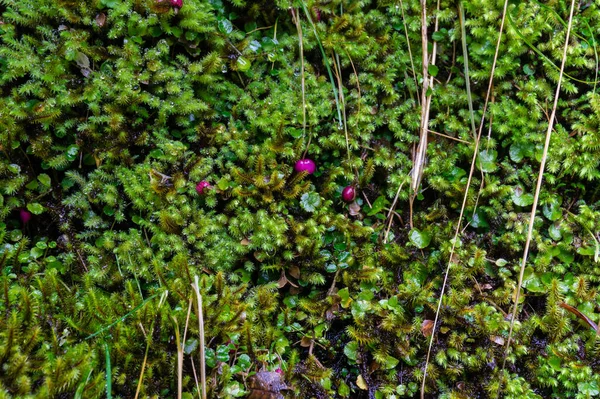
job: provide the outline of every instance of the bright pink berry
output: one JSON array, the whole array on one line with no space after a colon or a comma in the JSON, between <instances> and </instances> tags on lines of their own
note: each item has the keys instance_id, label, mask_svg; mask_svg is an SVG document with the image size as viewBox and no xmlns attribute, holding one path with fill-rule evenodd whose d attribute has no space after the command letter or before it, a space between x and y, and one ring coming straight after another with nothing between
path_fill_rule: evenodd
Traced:
<instances>
[{"instance_id":1,"label":"bright pink berry","mask_svg":"<svg viewBox=\"0 0 600 399\"><path fill-rule=\"evenodd\" d=\"M283 370L280 368L278 368L274 371L279 374L283 374Z\"/></svg>"},{"instance_id":2,"label":"bright pink berry","mask_svg":"<svg viewBox=\"0 0 600 399\"><path fill-rule=\"evenodd\" d=\"M209 182L205 181L200 181L196 186L196 192L200 195L204 194L205 190L211 188L211 186Z\"/></svg>"},{"instance_id":3,"label":"bright pink berry","mask_svg":"<svg viewBox=\"0 0 600 399\"><path fill-rule=\"evenodd\" d=\"M183 6L183 0L170 0L170 2L173 7L180 8Z\"/></svg>"},{"instance_id":4,"label":"bright pink berry","mask_svg":"<svg viewBox=\"0 0 600 399\"><path fill-rule=\"evenodd\" d=\"M316 166L313 160L309 159L301 159L296 162L295 166L295 170L298 172L306 171L308 174L312 174L316 171Z\"/></svg>"},{"instance_id":5,"label":"bright pink berry","mask_svg":"<svg viewBox=\"0 0 600 399\"><path fill-rule=\"evenodd\" d=\"M21 209L19 213L20 218L22 223L25 224L26 224L31 220L32 216L30 212L24 209Z\"/></svg>"},{"instance_id":6,"label":"bright pink berry","mask_svg":"<svg viewBox=\"0 0 600 399\"><path fill-rule=\"evenodd\" d=\"M350 186L345 187L342 192L342 199L346 202L351 202L355 199L356 195L356 191L355 187L350 185Z\"/></svg>"}]
</instances>

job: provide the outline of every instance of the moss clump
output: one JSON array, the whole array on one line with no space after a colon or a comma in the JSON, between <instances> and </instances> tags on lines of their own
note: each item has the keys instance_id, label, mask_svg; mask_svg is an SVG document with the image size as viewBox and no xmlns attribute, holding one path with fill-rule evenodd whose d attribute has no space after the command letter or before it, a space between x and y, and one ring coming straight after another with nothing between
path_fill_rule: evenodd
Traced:
<instances>
[{"instance_id":1,"label":"moss clump","mask_svg":"<svg viewBox=\"0 0 600 399\"><path fill-rule=\"evenodd\" d=\"M198 394L191 359L200 357L192 282L199 275L204 309L208 397L240 397L249 393L249 376L258 370L281 371L297 397L399 398L418 395L445 267L449 258L474 148L457 3L443 0L428 5L430 41L437 49L429 126L431 130L421 190L413 203L409 186L420 123L421 13L419 1L291 2L186 0L181 8L157 0L98 0L83 2L40 0L0 0L0 363L0 397L105 397L108 384L116 397L177 397L177 347L184 352L182 387L185 396ZM523 304L505 367L501 369L534 187L564 44L569 3L562 1L510 4L482 143L467 203L468 225L459 236L428 372L427 394L443 398L494 396L584 398L599 394L598 338L595 332L564 308L565 302L598 323L600 201L598 189L600 98L597 92L599 4L584 1L576 13L535 230L533 250L525 271ZM480 123L504 2L499 0L463 1L474 123ZM293 170L296 162L308 157L318 166L313 174ZM356 187L356 201L346 204L341 194L345 186ZM203 180L212 186L198 195L196 185ZM19 217L25 210L33 216L26 224Z\"/></svg>"}]
</instances>

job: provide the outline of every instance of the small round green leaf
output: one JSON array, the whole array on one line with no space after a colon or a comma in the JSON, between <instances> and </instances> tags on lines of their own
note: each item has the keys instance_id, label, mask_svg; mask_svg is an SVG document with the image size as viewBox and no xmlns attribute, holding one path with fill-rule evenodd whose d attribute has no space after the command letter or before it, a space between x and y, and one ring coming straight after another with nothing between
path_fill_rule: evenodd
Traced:
<instances>
[{"instance_id":1,"label":"small round green leaf","mask_svg":"<svg viewBox=\"0 0 600 399\"><path fill-rule=\"evenodd\" d=\"M233 26L231 22L227 19L223 19L218 20L218 28L221 33L228 34L232 32L233 30Z\"/></svg>"},{"instance_id":2,"label":"small round green leaf","mask_svg":"<svg viewBox=\"0 0 600 399\"><path fill-rule=\"evenodd\" d=\"M314 192L309 192L311 193L306 193L302 195L301 199L300 204L303 208L305 210L308 212L313 212L320 206L321 202L320 195Z\"/></svg>"},{"instance_id":3,"label":"small round green leaf","mask_svg":"<svg viewBox=\"0 0 600 399\"><path fill-rule=\"evenodd\" d=\"M562 211L560 208L560 204L561 202L559 198L553 198L543 206L543 213L545 217L552 221L555 221L562 217Z\"/></svg>"},{"instance_id":4,"label":"small round green leaf","mask_svg":"<svg viewBox=\"0 0 600 399\"><path fill-rule=\"evenodd\" d=\"M494 172L497 168L496 163L497 155L497 151L491 150L482 150L479 154L477 165L481 171L488 173Z\"/></svg>"},{"instance_id":5,"label":"small round green leaf","mask_svg":"<svg viewBox=\"0 0 600 399\"><path fill-rule=\"evenodd\" d=\"M512 201L513 201L515 205L522 206L528 206L532 204L533 204L533 202L534 198L532 194L525 193L524 189L522 187L518 186L514 188L514 189L512 197Z\"/></svg>"},{"instance_id":6,"label":"small round green leaf","mask_svg":"<svg viewBox=\"0 0 600 399\"><path fill-rule=\"evenodd\" d=\"M251 62L246 59L243 57L239 57L237 60L237 66L238 70L244 72L249 70L251 66Z\"/></svg>"},{"instance_id":7,"label":"small round green leaf","mask_svg":"<svg viewBox=\"0 0 600 399\"><path fill-rule=\"evenodd\" d=\"M66 157L69 161L73 161L76 159L79 152L79 147L76 145L70 145L67 149L65 153Z\"/></svg>"},{"instance_id":8,"label":"small round green leaf","mask_svg":"<svg viewBox=\"0 0 600 399\"><path fill-rule=\"evenodd\" d=\"M358 342L354 341L350 341L344 348L344 353L348 358L352 360L356 360L359 348Z\"/></svg>"},{"instance_id":9,"label":"small round green leaf","mask_svg":"<svg viewBox=\"0 0 600 399\"><path fill-rule=\"evenodd\" d=\"M415 228L414 228L410 231L409 236L409 238L410 242L418 248L421 249L426 248L430 243L431 239L431 235L427 232L424 231L422 232Z\"/></svg>"},{"instance_id":10,"label":"small round green leaf","mask_svg":"<svg viewBox=\"0 0 600 399\"><path fill-rule=\"evenodd\" d=\"M439 68L435 65L429 65L428 68L428 72L431 76L436 77L439 71Z\"/></svg>"},{"instance_id":11,"label":"small round green leaf","mask_svg":"<svg viewBox=\"0 0 600 399\"><path fill-rule=\"evenodd\" d=\"M48 174L43 173L39 175L37 177L41 184L48 187L51 185L51 180Z\"/></svg>"},{"instance_id":12,"label":"small round green leaf","mask_svg":"<svg viewBox=\"0 0 600 399\"><path fill-rule=\"evenodd\" d=\"M31 204L27 204L27 209L33 214L38 215L44 212L44 208L41 204L37 203L29 203Z\"/></svg>"}]
</instances>

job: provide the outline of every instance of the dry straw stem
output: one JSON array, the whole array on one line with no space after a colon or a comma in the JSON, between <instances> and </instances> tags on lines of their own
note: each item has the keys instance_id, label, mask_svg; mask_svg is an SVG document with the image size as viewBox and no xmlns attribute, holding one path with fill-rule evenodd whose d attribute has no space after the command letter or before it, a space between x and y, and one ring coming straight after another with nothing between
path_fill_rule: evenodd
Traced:
<instances>
[{"instance_id":1,"label":"dry straw stem","mask_svg":"<svg viewBox=\"0 0 600 399\"><path fill-rule=\"evenodd\" d=\"M341 66L339 56L338 54L334 52L333 62L334 66L334 71L338 85L338 89L339 99L342 107L343 127L345 135L346 144L347 152L347 157L350 162L350 156L349 139L347 125L346 113L345 98L343 92L343 85L341 75Z\"/></svg>"},{"instance_id":2,"label":"dry straw stem","mask_svg":"<svg viewBox=\"0 0 600 399\"><path fill-rule=\"evenodd\" d=\"M386 231L383 242L386 243L388 242L388 237L391 227L393 219L392 213L393 213L402 188L405 182L404 180L399 186L399 187L397 191L392 204L389 209L387 216L388 223Z\"/></svg>"},{"instance_id":3,"label":"dry straw stem","mask_svg":"<svg viewBox=\"0 0 600 399\"><path fill-rule=\"evenodd\" d=\"M556 91L555 93L553 106L546 133L544 147L536 186L532 208L529 220L528 231L520 269L518 284L516 288L515 297L509 331L505 349L502 370L504 370L513 332L515 321L517 316L522 284L533 232L535 218L543 177L553 127L555 119L556 112L563 76L572 24L575 2L575 0L572 0L565 41Z\"/></svg>"},{"instance_id":4,"label":"dry straw stem","mask_svg":"<svg viewBox=\"0 0 600 399\"><path fill-rule=\"evenodd\" d=\"M177 398L180 399L182 398L182 390L183 368L183 347L181 343L178 323L176 318L172 315L172 319L174 323L176 337L177 353Z\"/></svg>"},{"instance_id":5,"label":"dry straw stem","mask_svg":"<svg viewBox=\"0 0 600 399\"><path fill-rule=\"evenodd\" d=\"M408 50L411 64L411 68L415 86L416 89L418 86L418 81L417 79L415 66L414 64L412 52L410 40L408 34L408 28L406 22L404 13L404 9L402 0L400 0L400 7L402 18L404 28L405 36L407 43ZM417 99L420 106L420 99L418 96Z\"/></svg>"},{"instance_id":6,"label":"dry straw stem","mask_svg":"<svg viewBox=\"0 0 600 399\"><path fill-rule=\"evenodd\" d=\"M202 304L202 297L199 290L199 280L196 274L194 284L191 285L196 294L197 300L196 309L198 318L199 326L199 336L200 346L199 350L200 366L201 381L202 393L202 399L207 399L206 384L206 378L205 355L205 341L204 326Z\"/></svg>"},{"instance_id":7,"label":"dry straw stem","mask_svg":"<svg viewBox=\"0 0 600 399\"><path fill-rule=\"evenodd\" d=\"M361 107L361 90L360 86L359 77L356 69L352 59L350 55L346 49L344 49L345 52L349 60L353 70L354 74L356 77L358 101L357 100L358 106L357 115L360 115Z\"/></svg>"},{"instance_id":8,"label":"dry straw stem","mask_svg":"<svg viewBox=\"0 0 600 399\"><path fill-rule=\"evenodd\" d=\"M299 46L299 53L301 64L301 72L300 70L301 78L302 104L303 128L303 137L307 136L306 135L306 109L305 86L305 71L303 51L303 37L302 28L300 22L298 9L295 13L293 8L292 11L292 17L297 29L298 34Z\"/></svg>"},{"instance_id":9,"label":"dry straw stem","mask_svg":"<svg viewBox=\"0 0 600 399\"><path fill-rule=\"evenodd\" d=\"M153 321L150 328L149 333L146 338L147 338L146 348L138 382L134 399L138 399L142 384L149 351L151 340L152 335L154 328L155 321ZM166 299L168 295L168 290L161 295L157 309L159 311ZM140 325L143 332L143 326Z\"/></svg>"},{"instance_id":10,"label":"dry straw stem","mask_svg":"<svg viewBox=\"0 0 600 399\"><path fill-rule=\"evenodd\" d=\"M421 0L421 28L422 50L422 64L423 84L421 96L421 102L422 106L421 110L420 141L415 155L411 185L411 191L415 194L419 186L422 175L427 142L428 119L429 111L427 93L429 88L428 69L428 48L427 25L427 9L426 0ZM411 218L411 226L412 224L412 216Z\"/></svg>"},{"instance_id":11,"label":"dry straw stem","mask_svg":"<svg viewBox=\"0 0 600 399\"><path fill-rule=\"evenodd\" d=\"M461 41L463 52L464 66L464 70L467 95L470 118L473 137L476 141L477 137L474 115L472 99L470 84L470 79L468 57L467 45L466 40L466 32L464 12L464 8L462 2L459 2L458 6L459 10L459 17L461 29Z\"/></svg>"},{"instance_id":12,"label":"dry straw stem","mask_svg":"<svg viewBox=\"0 0 600 399\"><path fill-rule=\"evenodd\" d=\"M431 94L427 95L433 87L433 77L428 75L429 58L428 49L427 22L427 4L426 0L421 0L421 28L422 50L423 84L421 96L421 114L420 135L419 144L414 158L411 185L412 196L410 200L410 226L413 227L412 206L422 179L426 156L430 108L431 104ZM434 41L432 52L431 65L435 65L437 48L437 43ZM438 30L440 2L438 0L434 31Z\"/></svg>"},{"instance_id":13,"label":"dry straw stem","mask_svg":"<svg viewBox=\"0 0 600 399\"><path fill-rule=\"evenodd\" d=\"M476 160L478 153L480 140L483 128L487 109L493 85L494 74L497 62L500 45L507 12L508 0L505 0L502 15L501 24L490 75L489 83L484 103L480 125L474 145L474 151L466 187L460 212L454 236L447 266L436 311L432 332L430 339L424 370L423 380L421 387L421 399L425 398L425 387L427 376L427 369L430 359L434 339L444 295L448 279L449 273L457 243L461 225L462 218L463 218L469 191L474 171Z\"/></svg>"},{"instance_id":14,"label":"dry straw stem","mask_svg":"<svg viewBox=\"0 0 600 399\"><path fill-rule=\"evenodd\" d=\"M192 298L190 298L188 308L186 319L186 322L184 330L183 339L184 345L185 345L188 328L190 315L193 302ZM201 392L200 387L198 382L198 378L192 357L190 357L191 364L194 378L197 390L198 396L201 397Z\"/></svg>"}]
</instances>

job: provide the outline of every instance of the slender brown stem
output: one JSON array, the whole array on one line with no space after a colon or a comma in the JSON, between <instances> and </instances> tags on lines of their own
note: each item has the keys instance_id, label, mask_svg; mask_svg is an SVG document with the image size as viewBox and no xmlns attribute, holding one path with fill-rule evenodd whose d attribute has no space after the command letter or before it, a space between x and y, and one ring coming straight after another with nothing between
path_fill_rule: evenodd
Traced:
<instances>
[{"instance_id":1,"label":"slender brown stem","mask_svg":"<svg viewBox=\"0 0 600 399\"><path fill-rule=\"evenodd\" d=\"M536 212L543 179L544 171L554 123L563 76L572 24L575 2L575 0L572 0L565 41L558 81L555 93L553 106L548 125L540 167L529 221L527 237L520 269L518 284L516 288L516 292L508 336L505 349L502 370L504 370L513 332L515 320L517 316L522 284L531 242Z\"/></svg>"},{"instance_id":2,"label":"slender brown stem","mask_svg":"<svg viewBox=\"0 0 600 399\"><path fill-rule=\"evenodd\" d=\"M206 384L206 378L205 355L205 342L204 325L203 314L202 301L202 297L200 293L199 280L196 274L194 283L192 286L196 294L197 300L197 312L199 327L199 336L200 346L199 351L200 365L200 369L202 393L202 399L207 399Z\"/></svg>"},{"instance_id":3,"label":"slender brown stem","mask_svg":"<svg viewBox=\"0 0 600 399\"><path fill-rule=\"evenodd\" d=\"M456 247L463 217L465 212L469 189L472 181L474 170L479 149L479 145L488 104L493 84L494 74L497 62L502 35L507 12L508 0L505 0L502 16L499 34L494 55L487 92L482 113L482 117L476 140L470 169L468 179L454 236L447 266L445 272L442 286L434 320L433 330L431 335L428 349L424 371L424 375L421 387L421 399L425 398L425 387L427 375L427 367L429 363L434 339L444 295L448 280L449 273Z\"/></svg>"},{"instance_id":4,"label":"slender brown stem","mask_svg":"<svg viewBox=\"0 0 600 399\"><path fill-rule=\"evenodd\" d=\"M404 28L405 36L407 43L408 50L411 64L411 68L415 85L415 88L418 88L418 81L417 79L415 66L414 64L412 52L411 45L408 34L408 29L405 18L403 4L402 0L400 0L400 6L401 12ZM419 106L421 104L420 99L418 96L417 98Z\"/></svg>"}]
</instances>

